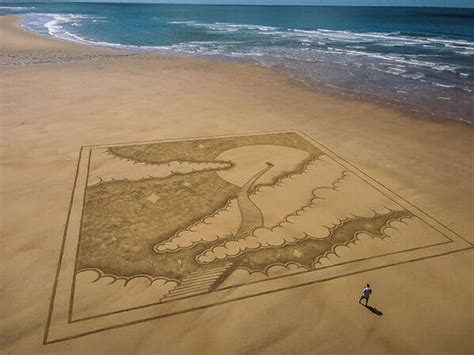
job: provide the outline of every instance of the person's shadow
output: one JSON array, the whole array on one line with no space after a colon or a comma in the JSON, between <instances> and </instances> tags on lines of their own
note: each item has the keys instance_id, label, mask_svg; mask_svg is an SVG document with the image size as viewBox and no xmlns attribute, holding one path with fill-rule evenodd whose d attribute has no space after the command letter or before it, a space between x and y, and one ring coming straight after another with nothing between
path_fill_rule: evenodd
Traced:
<instances>
[{"instance_id":1,"label":"person's shadow","mask_svg":"<svg viewBox=\"0 0 474 355\"><path fill-rule=\"evenodd\" d=\"M362 305L374 314L378 316L382 316L384 314L381 311L376 308L369 305Z\"/></svg>"}]
</instances>

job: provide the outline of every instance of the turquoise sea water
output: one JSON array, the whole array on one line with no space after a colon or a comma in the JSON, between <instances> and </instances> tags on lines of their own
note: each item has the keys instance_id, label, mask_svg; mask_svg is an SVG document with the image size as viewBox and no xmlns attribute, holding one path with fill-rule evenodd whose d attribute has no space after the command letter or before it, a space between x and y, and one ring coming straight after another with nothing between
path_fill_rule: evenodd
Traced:
<instances>
[{"instance_id":1,"label":"turquoise sea water","mask_svg":"<svg viewBox=\"0 0 474 355\"><path fill-rule=\"evenodd\" d=\"M24 27L42 34L66 40L132 51L157 52L169 54L202 56L219 59L256 62L261 65L280 69L311 86L348 95L379 100L410 110L421 112L440 118L473 122L474 86L474 9L407 8L272 6L147 5L125 4L45 3L4 3L0 4L0 14L15 14L24 18Z\"/></svg>"}]
</instances>

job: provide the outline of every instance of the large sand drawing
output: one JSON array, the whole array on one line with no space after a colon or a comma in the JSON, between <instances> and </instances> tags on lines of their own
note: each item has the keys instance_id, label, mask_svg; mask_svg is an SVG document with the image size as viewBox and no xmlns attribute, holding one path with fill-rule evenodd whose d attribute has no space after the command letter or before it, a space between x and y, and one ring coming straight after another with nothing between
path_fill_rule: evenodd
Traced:
<instances>
[{"instance_id":1,"label":"large sand drawing","mask_svg":"<svg viewBox=\"0 0 474 355\"><path fill-rule=\"evenodd\" d=\"M319 144L296 132L281 132L260 134L88 147L82 149L54 294L44 342L64 340L95 332L254 296L313 282L320 282L349 274L392 265L470 247L468 243L447 228L370 178Z\"/></svg>"}]
</instances>

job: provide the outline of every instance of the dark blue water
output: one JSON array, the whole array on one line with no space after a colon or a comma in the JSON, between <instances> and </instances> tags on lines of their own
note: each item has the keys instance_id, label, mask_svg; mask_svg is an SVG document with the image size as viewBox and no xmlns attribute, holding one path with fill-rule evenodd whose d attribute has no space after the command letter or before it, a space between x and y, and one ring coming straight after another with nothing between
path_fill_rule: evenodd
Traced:
<instances>
[{"instance_id":1,"label":"dark blue water","mask_svg":"<svg viewBox=\"0 0 474 355\"><path fill-rule=\"evenodd\" d=\"M256 6L156 5L62 3L46 4L28 4L0 3L0 14L16 14L24 18L24 26L31 30L61 39L128 50L212 57L219 59L248 60L284 71L311 86L348 95L373 99L402 107L408 110L430 114L436 117L473 122L474 58L474 9L342 7Z\"/></svg>"}]
</instances>

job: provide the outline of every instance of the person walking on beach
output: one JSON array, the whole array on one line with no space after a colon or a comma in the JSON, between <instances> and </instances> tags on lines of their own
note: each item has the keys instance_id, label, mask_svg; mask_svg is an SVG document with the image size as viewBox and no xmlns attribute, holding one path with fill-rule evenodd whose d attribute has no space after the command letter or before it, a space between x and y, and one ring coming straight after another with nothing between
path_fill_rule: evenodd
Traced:
<instances>
[{"instance_id":1,"label":"person walking on beach","mask_svg":"<svg viewBox=\"0 0 474 355\"><path fill-rule=\"evenodd\" d=\"M362 304L361 300L365 299L365 306L369 305L368 304L369 298L372 292L372 290L369 284L367 284L365 288L362 290L362 294L358 302Z\"/></svg>"}]
</instances>

